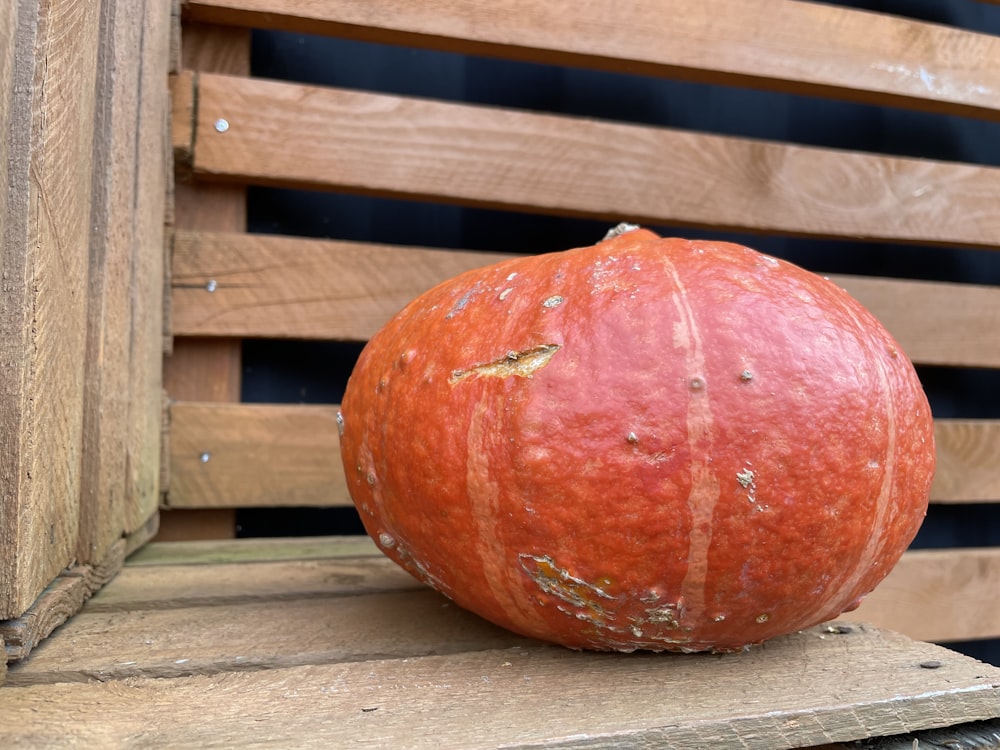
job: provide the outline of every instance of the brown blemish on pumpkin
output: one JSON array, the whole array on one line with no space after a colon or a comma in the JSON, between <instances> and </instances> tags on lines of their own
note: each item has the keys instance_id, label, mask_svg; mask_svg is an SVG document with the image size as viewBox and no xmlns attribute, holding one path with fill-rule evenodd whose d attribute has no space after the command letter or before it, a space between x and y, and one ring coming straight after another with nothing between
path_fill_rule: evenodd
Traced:
<instances>
[{"instance_id":1,"label":"brown blemish on pumpkin","mask_svg":"<svg viewBox=\"0 0 1000 750\"><path fill-rule=\"evenodd\" d=\"M595 622L594 618L605 619L609 614L599 599L614 601L615 598L599 587L573 575L558 566L550 556L521 553L519 557L521 567L542 591L559 599L583 611L574 615L579 618L582 613L585 618Z\"/></svg>"},{"instance_id":2,"label":"brown blemish on pumpkin","mask_svg":"<svg viewBox=\"0 0 1000 750\"><path fill-rule=\"evenodd\" d=\"M510 351L505 356L498 360L475 365L471 367L452 371L449 383L454 384L471 376L504 378L512 376L523 377L529 377L536 371L548 364L561 345L555 344L544 344L520 352Z\"/></svg>"}]
</instances>

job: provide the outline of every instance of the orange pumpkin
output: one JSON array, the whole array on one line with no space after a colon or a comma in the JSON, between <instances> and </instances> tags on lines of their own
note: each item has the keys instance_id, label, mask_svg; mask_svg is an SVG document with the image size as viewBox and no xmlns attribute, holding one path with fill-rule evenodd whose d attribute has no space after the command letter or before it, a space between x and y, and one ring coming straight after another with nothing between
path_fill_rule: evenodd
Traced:
<instances>
[{"instance_id":1,"label":"orange pumpkin","mask_svg":"<svg viewBox=\"0 0 1000 750\"><path fill-rule=\"evenodd\" d=\"M610 650L730 651L837 617L879 584L908 546L925 515L935 456L930 409L911 363L876 319L842 289L815 274L736 244L661 238L651 232L627 226L595 246L515 259L459 275L415 299L367 343L341 403L342 455L351 494L369 533L397 564L464 607L515 632L576 648Z\"/></svg>"}]
</instances>

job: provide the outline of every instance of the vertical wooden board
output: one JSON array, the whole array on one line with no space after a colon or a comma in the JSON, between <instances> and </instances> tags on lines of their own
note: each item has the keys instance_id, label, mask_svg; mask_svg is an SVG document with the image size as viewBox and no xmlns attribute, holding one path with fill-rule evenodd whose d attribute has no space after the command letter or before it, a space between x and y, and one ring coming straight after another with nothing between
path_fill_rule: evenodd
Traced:
<instances>
[{"instance_id":1,"label":"vertical wooden board","mask_svg":"<svg viewBox=\"0 0 1000 750\"><path fill-rule=\"evenodd\" d=\"M2 439L0 481L0 617L18 616L75 555L79 509L89 232L99 8L88 0L26 0L18 5L8 152L8 202L0 268L3 290L0 300L0 429Z\"/></svg>"},{"instance_id":2,"label":"vertical wooden board","mask_svg":"<svg viewBox=\"0 0 1000 750\"><path fill-rule=\"evenodd\" d=\"M169 399L218 402L236 402L240 400L241 380L241 341L236 338L216 339L178 338L173 341L171 354L164 362L164 383ZM177 182L174 212L177 227L191 230L246 231L246 188L241 185L210 185L193 182ZM221 72L237 75L249 75L250 30L200 24L184 25L181 36L181 67L188 70ZM210 524L213 538L218 537L223 529L229 528L229 536L235 535L235 510L218 508L207 522L195 510L166 512L161 519L161 538L166 539L202 538ZM166 504L170 506L170 493L167 487Z\"/></svg>"},{"instance_id":3,"label":"vertical wooden board","mask_svg":"<svg viewBox=\"0 0 1000 750\"><path fill-rule=\"evenodd\" d=\"M130 532L140 527L158 508L159 496L162 389L163 301L164 294L166 193L171 165L168 120L169 111L168 74L170 51L171 5L160 0L146 0L142 19L136 153L137 159L134 182L135 241L131 285L132 316L131 337L129 444L127 459L127 504L126 531Z\"/></svg>"},{"instance_id":4,"label":"vertical wooden board","mask_svg":"<svg viewBox=\"0 0 1000 750\"><path fill-rule=\"evenodd\" d=\"M102 0L98 58L89 275L80 515L77 556L80 563L98 563L123 532L125 523L126 451L129 428L131 301L129 292L134 241L133 194L136 165L136 127L139 60L143 8L125 0Z\"/></svg>"}]
</instances>

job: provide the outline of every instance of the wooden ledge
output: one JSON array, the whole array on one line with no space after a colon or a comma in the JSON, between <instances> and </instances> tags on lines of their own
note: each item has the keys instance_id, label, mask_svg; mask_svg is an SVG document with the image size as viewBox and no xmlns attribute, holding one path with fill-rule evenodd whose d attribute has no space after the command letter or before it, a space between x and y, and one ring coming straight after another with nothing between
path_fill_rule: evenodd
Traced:
<instances>
[{"instance_id":1,"label":"wooden ledge","mask_svg":"<svg viewBox=\"0 0 1000 750\"><path fill-rule=\"evenodd\" d=\"M943 648L863 625L824 626L776 639L746 653L729 655L607 654L573 652L513 635L459 609L391 564L363 539L317 539L152 544L127 562L123 571L26 659L11 665L0 698L4 711L0 744L15 746L29 736L44 745L70 742L172 746L242 745L264 736L277 746L538 747L629 747L633 746L791 748L896 736L948 726L953 735L993 730L968 723L1000 719L1000 670Z\"/></svg>"}]
</instances>

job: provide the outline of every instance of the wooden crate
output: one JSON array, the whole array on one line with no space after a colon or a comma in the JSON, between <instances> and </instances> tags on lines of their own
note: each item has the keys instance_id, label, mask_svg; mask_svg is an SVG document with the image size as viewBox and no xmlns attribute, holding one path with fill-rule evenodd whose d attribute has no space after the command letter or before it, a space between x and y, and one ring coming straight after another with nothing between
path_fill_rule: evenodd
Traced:
<instances>
[{"instance_id":1,"label":"wooden crate","mask_svg":"<svg viewBox=\"0 0 1000 750\"><path fill-rule=\"evenodd\" d=\"M772 90L1000 122L1000 38L892 16L803 2L619 4L473 0L450 7L394 1L295 3L288 0L141 0L23 0L0 11L0 174L0 272L0 683L0 738L12 746L232 745L516 747L803 747L896 735L885 747L955 740L971 748L1000 736L1000 670L927 642L1000 637L1000 547L913 550L850 619L789 636L734 657L577 654L510 635L458 610L393 567L366 538L145 543L162 523L161 539L232 536L236 508L348 506L337 454L336 405L240 404L243 339L362 342L405 302L441 279L505 256L497 252L247 233L248 185L340 192L501 210L716 231L914 244L990 252L1000 247L1000 168L759 140L666 127L250 77L250 30L280 30L638 76ZM840 274L836 279L882 319L918 365L994 370L1000 367L1000 286ZM935 421L940 461L932 499L938 506L1000 502L1000 421L979 417Z\"/></svg>"}]
</instances>

